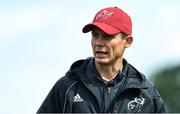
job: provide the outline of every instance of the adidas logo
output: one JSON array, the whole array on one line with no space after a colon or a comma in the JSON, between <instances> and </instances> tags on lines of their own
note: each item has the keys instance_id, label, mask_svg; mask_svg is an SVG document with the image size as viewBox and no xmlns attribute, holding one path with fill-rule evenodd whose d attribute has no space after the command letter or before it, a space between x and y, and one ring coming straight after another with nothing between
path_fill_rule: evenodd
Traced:
<instances>
[{"instance_id":1,"label":"adidas logo","mask_svg":"<svg viewBox=\"0 0 180 114\"><path fill-rule=\"evenodd\" d=\"M73 101L74 102L82 102L83 100L78 93L74 96Z\"/></svg>"}]
</instances>

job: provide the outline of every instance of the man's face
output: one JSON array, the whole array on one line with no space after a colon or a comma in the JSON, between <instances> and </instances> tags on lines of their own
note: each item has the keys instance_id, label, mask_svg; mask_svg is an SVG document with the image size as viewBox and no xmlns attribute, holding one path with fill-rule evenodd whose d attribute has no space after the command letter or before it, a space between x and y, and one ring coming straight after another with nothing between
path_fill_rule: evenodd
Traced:
<instances>
[{"instance_id":1,"label":"man's face","mask_svg":"<svg viewBox=\"0 0 180 114\"><path fill-rule=\"evenodd\" d=\"M122 38L121 34L119 33L115 35L109 35L105 33L101 30L96 28L92 30L92 38L91 42L93 53L95 60L96 63L106 65L114 64L116 62L122 59L123 53L126 47L128 47L127 44L127 42L125 38Z\"/></svg>"}]
</instances>

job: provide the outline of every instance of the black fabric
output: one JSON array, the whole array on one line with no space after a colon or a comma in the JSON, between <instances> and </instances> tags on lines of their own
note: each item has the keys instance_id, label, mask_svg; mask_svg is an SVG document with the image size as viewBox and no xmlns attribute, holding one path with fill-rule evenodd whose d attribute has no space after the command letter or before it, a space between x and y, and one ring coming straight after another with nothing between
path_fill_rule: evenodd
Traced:
<instances>
[{"instance_id":1,"label":"black fabric","mask_svg":"<svg viewBox=\"0 0 180 114\"><path fill-rule=\"evenodd\" d=\"M124 67L122 72L120 71L116 78L111 82L105 83L100 77L98 73L94 68L93 63L93 58L89 58L85 60L80 60L74 63L64 77L57 81L57 82L49 93L39 109L38 109L37 113L95 113L151 113L161 113L165 112L164 104L162 99L157 91L153 85L147 80L143 74L139 72L125 60L123 62ZM104 94L108 91L107 87L111 86L109 96Z\"/></svg>"}]
</instances>

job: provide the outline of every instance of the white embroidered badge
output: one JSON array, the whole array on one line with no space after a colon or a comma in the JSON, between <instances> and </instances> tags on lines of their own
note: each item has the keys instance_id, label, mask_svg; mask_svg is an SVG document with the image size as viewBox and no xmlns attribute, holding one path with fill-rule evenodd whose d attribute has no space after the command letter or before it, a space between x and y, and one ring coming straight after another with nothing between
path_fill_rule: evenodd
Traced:
<instances>
[{"instance_id":1,"label":"white embroidered badge","mask_svg":"<svg viewBox=\"0 0 180 114\"><path fill-rule=\"evenodd\" d=\"M146 98L141 97L143 98L136 98L138 97L134 98L134 100L130 101L127 106L128 110L132 111L137 110L139 113L141 111L141 107L144 105L145 99Z\"/></svg>"}]
</instances>

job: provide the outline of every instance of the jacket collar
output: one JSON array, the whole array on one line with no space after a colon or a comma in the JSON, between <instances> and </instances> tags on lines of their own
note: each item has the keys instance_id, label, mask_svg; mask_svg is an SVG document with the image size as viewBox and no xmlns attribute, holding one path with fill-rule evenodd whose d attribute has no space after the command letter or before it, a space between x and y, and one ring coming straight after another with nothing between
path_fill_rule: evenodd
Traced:
<instances>
[{"instance_id":1,"label":"jacket collar","mask_svg":"<svg viewBox=\"0 0 180 114\"><path fill-rule=\"evenodd\" d=\"M139 89L142 88L148 88L143 85L145 84L142 84L145 79L145 76L141 73L135 68L131 65L124 59L123 62L124 65L125 63L125 67L124 67L122 72L126 79L126 89L139 88ZM67 72L72 73L76 73L76 75L71 75L71 77L69 77L76 80L87 81L87 79L84 74L85 74L85 72L87 65L90 61L94 59L93 57L89 57L89 58L81 60L79 60L75 62L71 65L70 70Z\"/></svg>"}]
</instances>

